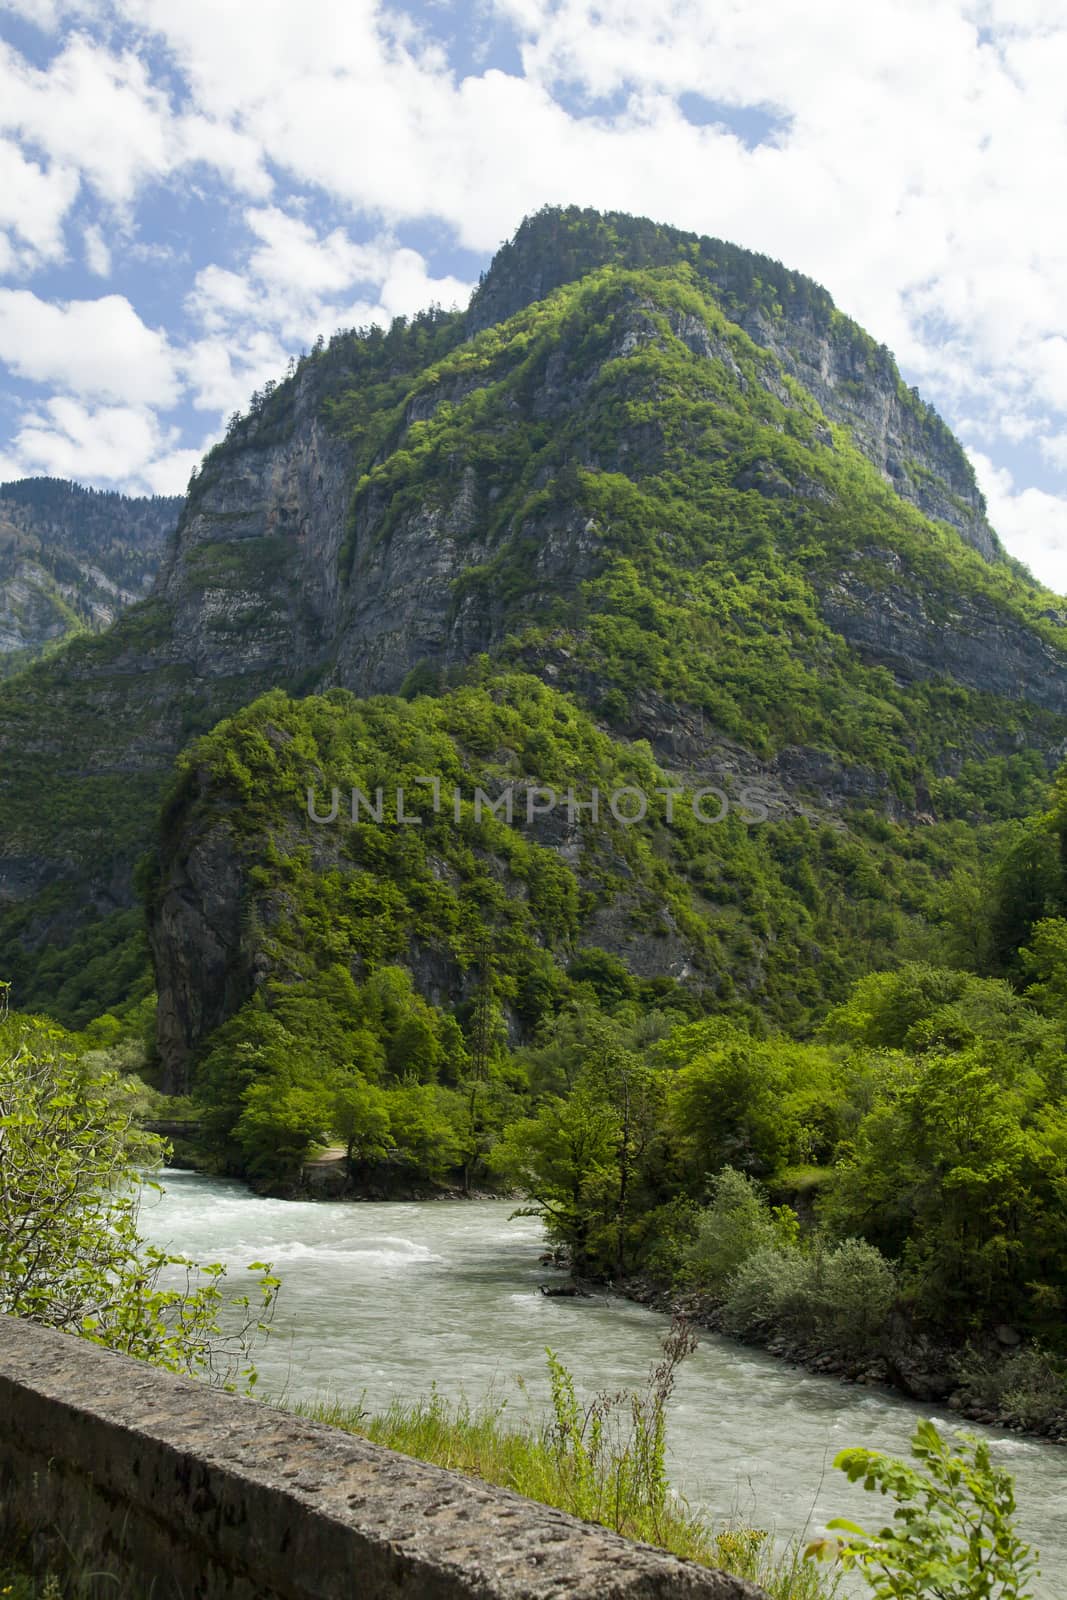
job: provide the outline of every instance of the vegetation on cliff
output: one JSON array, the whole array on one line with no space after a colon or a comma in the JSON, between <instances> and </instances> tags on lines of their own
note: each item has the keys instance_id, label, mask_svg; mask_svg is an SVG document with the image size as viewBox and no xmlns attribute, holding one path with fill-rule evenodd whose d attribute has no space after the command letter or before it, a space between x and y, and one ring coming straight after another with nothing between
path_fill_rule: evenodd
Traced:
<instances>
[{"instance_id":1,"label":"vegetation on cliff","mask_svg":"<svg viewBox=\"0 0 1067 1600\"><path fill-rule=\"evenodd\" d=\"M789 1324L817 1343L886 1318L984 1360L998 1326L1028 1338L1054 1370L1062 1349L1062 1018L1067 986L1061 794L1045 797L1049 769L1067 734L1067 633L1059 603L995 547L964 454L878 348L805 279L748 254L636 220L561 211L526 224L483 283L470 316L435 313L322 341L283 382L263 389L196 473L164 592L0 687L0 839L12 870L0 928L0 963L22 1006L43 1007L115 1053L142 1046L153 981L134 899L134 861L155 957L163 1081L198 1093L210 1159L265 1183L292 1186L309 1151L336 1140L364 1185L501 1182L526 1188L580 1272L694 1285L707 1259L706 1292L749 1334ZM724 1194L743 1182L752 1243L721 1269ZM477 799L508 786L555 790L557 804L511 820ZM643 820L585 811L593 788L649 795ZM694 814L693 791L722 787L719 821ZM322 811L342 795L336 823L310 819L308 788ZM787 1306L767 1277L795 1285Z\"/></svg>"},{"instance_id":2,"label":"vegetation on cliff","mask_svg":"<svg viewBox=\"0 0 1067 1600\"><path fill-rule=\"evenodd\" d=\"M685 728L690 764L709 763L724 746L751 767L775 762L803 805L818 808L828 789L847 803L851 843L904 822L887 859L923 851L907 821L916 815L984 822L1026 813L1050 751L1067 738L1066 636L1057 600L1001 556L978 553L980 506L965 458L933 414L901 387L890 357L838 314L818 286L743 251L636 220L565 212L531 220L491 270L470 318L433 311L389 328L345 332L315 348L284 382L264 388L195 475L166 587L98 638L83 637L0 688L0 848L17 864L12 902L0 917L0 968L16 983L20 1004L55 1005L63 1022L83 1022L78 996L61 992L90 955L118 949L128 969L133 865L151 842L155 807L180 747L274 684L302 693L333 683L410 693L447 686L484 650L497 670L523 670L553 682L623 740L652 739L662 760L673 727ZM317 511L292 488L314 427L341 462L337 526L312 528L317 553L305 560L305 529ZM277 456L279 470L238 505L232 490ZM836 378L820 388L810 359L824 341ZM358 611L387 568L379 618ZM872 440L870 418L895 416L893 440ZM992 659L978 637L995 632L1002 644ZM126 998L105 972L108 1007ZM898 622L867 637L883 611ZM949 850L970 856L963 828Z\"/></svg>"}]
</instances>

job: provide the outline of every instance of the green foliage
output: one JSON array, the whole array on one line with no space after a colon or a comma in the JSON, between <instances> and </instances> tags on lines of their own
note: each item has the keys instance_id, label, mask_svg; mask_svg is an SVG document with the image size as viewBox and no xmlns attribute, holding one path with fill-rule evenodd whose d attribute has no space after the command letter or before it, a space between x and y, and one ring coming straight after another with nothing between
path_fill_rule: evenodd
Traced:
<instances>
[{"instance_id":1,"label":"green foliage","mask_svg":"<svg viewBox=\"0 0 1067 1600\"><path fill-rule=\"evenodd\" d=\"M254 1287L247 1295L225 1293L225 1266L201 1265L146 1245L136 1227L142 1169L159 1161L161 1143L139 1132L130 1117L128 1083L78 1060L61 1031L42 1021L6 1015L0 1021L0 1311L51 1326L171 1370L201 1376L230 1387L256 1381L250 1354L255 1333L266 1330L278 1283L263 1264L253 1264Z\"/></svg>"},{"instance_id":2,"label":"green foliage","mask_svg":"<svg viewBox=\"0 0 1067 1600\"><path fill-rule=\"evenodd\" d=\"M79 1029L106 1010L124 1017L152 992L153 978L142 910L138 908L84 919L68 943L35 951L26 937L43 911L60 908L60 895L50 901L38 901L7 918L7 937L0 936L0 969L11 984L21 1010L45 1012L66 1028Z\"/></svg>"},{"instance_id":3,"label":"green foliage","mask_svg":"<svg viewBox=\"0 0 1067 1600\"><path fill-rule=\"evenodd\" d=\"M295 1175L314 1145L342 1139L354 1171L366 1171L384 1161L428 1182L441 1181L457 1160L461 1095L438 1082L440 1075L458 1082L465 1058L450 1021L419 998L405 969L383 966L360 987L344 967L334 966L295 989L277 988L270 1011L254 1000L217 1032L197 1074L197 1096L203 1109L202 1142L221 1167L269 1180Z\"/></svg>"},{"instance_id":4,"label":"green foliage","mask_svg":"<svg viewBox=\"0 0 1067 1600\"><path fill-rule=\"evenodd\" d=\"M731 1167L725 1167L711 1180L709 1202L698 1214L692 1239L685 1253L684 1275L686 1279L713 1293L721 1293L747 1259L764 1250L775 1251L788 1244L791 1231L785 1218L772 1216L764 1196L751 1178Z\"/></svg>"},{"instance_id":5,"label":"green foliage","mask_svg":"<svg viewBox=\"0 0 1067 1600\"><path fill-rule=\"evenodd\" d=\"M648 830L641 879L658 853L687 886L658 896L675 922L681 906L718 976L715 1001L803 1028L865 968L891 966L941 919L944 879L956 869L964 892L989 844L988 833L1033 805L1046 752L1067 735L1064 719L1034 706L935 681L908 683L858 657L825 619L827 595L857 579L873 607L888 589L922 604L933 626L968 603L1028 636L1062 644L1047 595L1007 561L988 562L894 494L842 427L830 428L814 399L737 322L758 306L767 326L826 338L859 383L894 399L909 430L912 472L977 505L968 463L937 418L900 384L890 356L836 312L824 291L775 262L638 219L567 210L532 219L500 256L469 322L439 308L383 328L344 331L300 358L285 382L267 385L206 459L190 490L189 516L210 513L213 534L186 551L187 599L209 590L227 599L203 619L230 657L232 628L249 632L253 667L199 674L174 649L175 608L160 595L130 610L104 638L82 640L0 688L0 842L42 884L62 875L69 913L57 915L53 886L0 915L0 963L28 1005L64 988L63 1019L83 1023L78 957L44 954L45 918L62 942L81 935L85 903L125 892L133 862L147 844L167 753L279 681L301 691L346 670L331 659L334 639L294 683L286 645L305 599L298 567L302 543L281 529L266 535L212 496L241 453L273 448L317 410L346 448L353 487L339 577L354 587L408 514L455 522L456 575L442 634L401 685L414 707L431 694L468 710L450 661L466 637L491 651L490 669L541 673L606 718L617 735L642 738L669 720L769 758L794 747L813 772L845 768L845 789L870 796L870 819L825 831L778 814L757 830L733 814L722 827ZM405 913L385 891L374 930L361 918L372 960L403 959L392 925ZM920 830L885 818L933 807L941 820ZM320 922L342 911L331 883L316 910ZM649 930L667 920L646 902L632 913ZM543 901L568 894L542 867ZM575 906L564 902L559 926L573 935ZM632 746L619 746L609 764L632 765ZM228 603L236 590L256 598L246 610Z\"/></svg>"},{"instance_id":6,"label":"green foliage","mask_svg":"<svg viewBox=\"0 0 1067 1600\"><path fill-rule=\"evenodd\" d=\"M914 1063L902 1063L842 1154L832 1184L821 1201L822 1215L836 1232L858 1232L906 1264L910 1291L930 1324L955 1332L978 1330L993 1320L1025 1320L1036 1330L1053 1319L1067 1278L1063 1251L1065 1147L1063 1110L1043 1099L1038 1076L1012 1084L975 1049L950 1055L934 1052Z\"/></svg>"},{"instance_id":7,"label":"green foliage","mask_svg":"<svg viewBox=\"0 0 1067 1600\"><path fill-rule=\"evenodd\" d=\"M1062 1434L1067 1422L1067 1370L1063 1361L1037 1343L996 1355L968 1346L954 1361L954 1374L961 1394L968 1404L986 1412L991 1412L1017 1427L1046 1431L1051 1420L1056 1434Z\"/></svg>"},{"instance_id":8,"label":"green foliage","mask_svg":"<svg viewBox=\"0 0 1067 1600\"><path fill-rule=\"evenodd\" d=\"M637 1057L626 1028L605 1019L591 1019L581 1036L568 1094L545 1094L536 1115L509 1123L492 1155L492 1169L509 1183L520 1187L530 1196L532 1213L543 1217L549 1237L566 1250L577 1276L590 1271L625 1276L650 1241L655 1225L649 1169L655 1162L661 1126L663 1085L659 1075Z\"/></svg>"},{"instance_id":9,"label":"green foliage","mask_svg":"<svg viewBox=\"0 0 1067 1600\"><path fill-rule=\"evenodd\" d=\"M330 1401L297 1408L302 1412L422 1460L464 1472L703 1565L726 1570L756 1582L772 1600L830 1600L838 1586L803 1560L798 1547L776 1552L764 1530L740 1527L717 1530L668 1490L666 1474L666 1416L679 1365L693 1345L685 1325L675 1324L665 1339L663 1355L651 1368L646 1389L597 1394L588 1401L579 1400L571 1372L550 1350L547 1354L551 1394L551 1416L541 1424L508 1417L505 1400L490 1396L477 1408L464 1401L450 1405L435 1390L425 1399L394 1402L386 1412L370 1416L358 1406Z\"/></svg>"},{"instance_id":10,"label":"green foliage","mask_svg":"<svg viewBox=\"0 0 1067 1600\"><path fill-rule=\"evenodd\" d=\"M892 1523L874 1534L842 1518L828 1524L844 1533L842 1540L818 1541L808 1548L812 1556L838 1558L846 1570L861 1570L877 1600L919 1600L930 1594L949 1600L1029 1600L1028 1580L1039 1575L1031 1550L1015 1535L1012 1519L1016 1507L1011 1476L991 1463L988 1444L962 1434L955 1453L930 1420L918 1423L910 1447L918 1467L871 1450L858 1448L842 1451L833 1462L848 1478L897 1501Z\"/></svg>"},{"instance_id":11,"label":"green foliage","mask_svg":"<svg viewBox=\"0 0 1067 1600\"><path fill-rule=\"evenodd\" d=\"M781 1243L759 1245L743 1260L725 1286L722 1307L723 1328L748 1339L782 1334L808 1348L850 1360L873 1359L882 1345L887 1317L898 1292L898 1279L891 1263L866 1241L851 1239L829 1247L818 1241L807 1251Z\"/></svg>"}]
</instances>

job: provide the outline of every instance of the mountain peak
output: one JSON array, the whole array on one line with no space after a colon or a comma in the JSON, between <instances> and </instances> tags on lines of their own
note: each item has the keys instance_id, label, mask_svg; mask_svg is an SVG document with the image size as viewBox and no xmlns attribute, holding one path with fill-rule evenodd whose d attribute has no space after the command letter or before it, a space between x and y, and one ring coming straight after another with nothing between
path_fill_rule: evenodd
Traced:
<instances>
[{"instance_id":1,"label":"mountain peak","mask_svg":"<svg viewBox=\"0 0 1067 1600\"><path fill-rule=\"evenodd\" d=\"M558 205L525 217L512 240L500 248L472 298L465 325L472 336L515 315L565 285L601 269L687 268L724 311L757 344L775 354L786 374L807 388L831 422L848 426L858 446L896 492L930 517L951 524L988 561L1003 561L1004 552L987 520L985 502L964 449L935 409L904 383L891 352L836 308L827 289L771 258L720 239L700 235L624 213Z\"/></svg>"},{"instance_id":2,"label":"mountain peak","mask_svg":"<svg viewBox=\"0 0 1067 1600\"><path fill-rule=\"evenodd\" d=\"M717 238L707 237L622 212L600 213L590 208L549 206L524 218L512 240L500 247L472 299L467 318L468 331L475 333L546 297L555 289L606 266L639 269L690 264L701 278L714 285L726 311L763 304L769 309L778 304L808 315L827 328L835 311L830 293L803 275L788 271L780 262Z\"/></svg>"}]
</instances>

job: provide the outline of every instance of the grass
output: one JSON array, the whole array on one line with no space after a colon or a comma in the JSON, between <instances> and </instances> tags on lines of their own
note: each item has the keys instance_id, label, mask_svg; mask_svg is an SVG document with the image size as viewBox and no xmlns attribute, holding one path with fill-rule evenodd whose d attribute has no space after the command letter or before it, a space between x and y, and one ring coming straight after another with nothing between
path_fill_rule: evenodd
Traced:
<instances>
[{"instance_id":1,"label":"grass","mask_svg":"<svg viewBox=\"0 0 1067 1600\"><path fill-rule=\"evenodd\" d=\"M0 1600L88 1600L89 1596L106 1594L109 1600L123 1600L132 1592L112 1573L91 1570L89 1564L75 1553L66 1550L56 1563L64 1570L62 1579L54 1571L34 1575L28 1550L0 1542Z\"/></svg>"},{"instance_id":2,"label":"grass","mask_svg":"<svg viewBox=\"0 0 1067 1600\"><path fill-rule=\"evenodd\" d=\"M665 1339L663 1359L651 1369L647 1390L599 1394L585 1406L577 1400L571 1375L550 1351L548 1357L552 1394L552 1414L540 1422L507 1416L507 1400L491 1395L479 1404L449 1401L434 1390L426 1398L393 1402L385 1412L369 1415L360 1405L329 1398L295 1406L297 1412L425 1461L473 1476L706 1566L722 1569L761 1585L773 1600L832 1600L838 1586L836 1578L804 1561L799 1540L781 1551L764 1530L737 1526L719 1529L670 1490L665 1473L665 1412L678 1364L694 1345L687 1327L676 1323Z\"/></svg>"},{"instance_id":3,"label":"grass","mask_svg":"<svg viewBox=\"0 0 1067 1600\"><path fill-rule=\"evenodd\" d=\"M64 1592L58 1580L54 1576L38 1579L10 1566L0 1555L0 1596L5 1600L62 1600Z\"/></svg>"}]
</instances>

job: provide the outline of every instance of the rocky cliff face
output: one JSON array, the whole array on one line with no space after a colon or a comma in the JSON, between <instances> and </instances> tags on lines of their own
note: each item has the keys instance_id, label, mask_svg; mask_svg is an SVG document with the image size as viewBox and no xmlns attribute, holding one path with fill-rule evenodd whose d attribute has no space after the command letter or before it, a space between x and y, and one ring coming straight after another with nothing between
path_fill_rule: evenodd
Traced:
<instances>
[{"instance_id":1,"label":"rocky cliff face","mask_svg":"<svg viewBox=\"0 0 1067 1600\"><path fill-rule=\"evenodd\" d=\"M13 670L78 628L101 629L112 623L122 610L147 595L162 559L164 545L176 527L182 502L178 497L135 498L86 490L77 485L55 479L30 479L0 485L0 672Z\"/></svg>"},{"instance_id":2,"label":"rocky cliff face","mask_svg":"<svg viewBox=\"0 0 1067 1600\"><path fill-rule=\"evenodd\" d=\"M905 564L894 553L876 549L856 552L856 568L845 564L823 595L823 615L864 659L889 667L901 681L946 679L991 696L1032 703L1059 716L1067 715L1067 686L1062 649L982 596L929 597L909 582Z\"/></svg>"},{"instance_id":3,"label":"rocky cliff face","mask_svg":"<svg viewBox=\"0 0 1067 1600\"><path fill-rule=\"evenodd\" d=\"M622 739L647 739L672 771L755 774L772 787L782 818L843 817L853 802L904 818L929 815L929 781L962 759L1032 748L1051 763L1067 738L1067 636L1051 598L1000 558L963 453L938 420L900 385L890 357L838 313L818 286L745 252L629 219L557 212L524 225L478 291L468 318L432 316L384 334L343 336L305 362L204 460L149 600L126 611L103 637L80 639L0 691L0 960L29 962L51 934L66 940L87 909L102 916L133 902L132 865L152 840L156 803L180 748L267 689L441 692L484 654L570 691ZM192 1039L233 1001L235 887L214 845L194 861L179 852L153 933L169 1037ZM959 689L951 755L931 718L929 693L944 683Z\"/></svg>"},{"instance_id":4,"label":"rocky cliff face","mask_svg":"<svg viewBox=\"0 0 1067 1600\"><path fill-rule=\"evenodd\" d=\"M774 261L718 239L708 239L623 214L551 208L523 222L513 242L503 248L473 298L467 321L472 333L494 325L574 279L611 263L668 267L682 261L709 286L734 320L815 398L829 420L849 428L855 440L893 489L929 516L946 521L990 561L1003 553L985 514L985 504L964 451L937 413L903 384L890 352L837 310L825 289Z\"/></svg>"}]
</instances>

